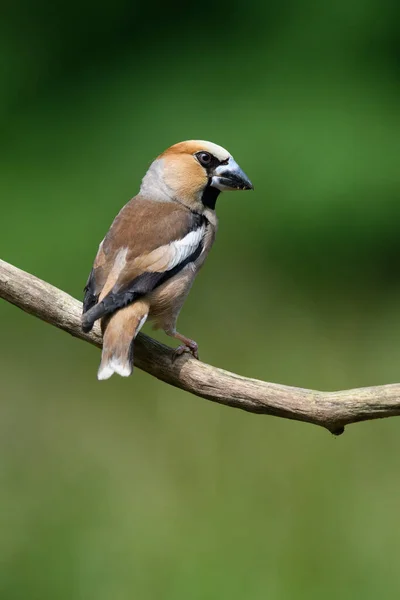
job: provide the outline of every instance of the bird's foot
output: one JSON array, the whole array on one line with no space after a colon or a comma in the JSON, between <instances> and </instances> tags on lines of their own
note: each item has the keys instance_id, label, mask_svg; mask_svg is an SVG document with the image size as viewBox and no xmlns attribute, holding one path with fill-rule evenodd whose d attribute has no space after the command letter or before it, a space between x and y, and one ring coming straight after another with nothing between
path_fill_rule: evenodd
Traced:
<instances>
[{"instance_id":1,"label":"bird's foot","mask_svg":"<svg viewBox=\"0 0 400 600\"><path fill-rule=\"evenodd\" d=\"M184 344L183 344L177 348L174 352L173 357L173 361L175 361L178 357L187 352L191 353L194 358L199 359L198 349L198 345L195 341L187 339L186 339Z\"/></svg>"}]
</instances>

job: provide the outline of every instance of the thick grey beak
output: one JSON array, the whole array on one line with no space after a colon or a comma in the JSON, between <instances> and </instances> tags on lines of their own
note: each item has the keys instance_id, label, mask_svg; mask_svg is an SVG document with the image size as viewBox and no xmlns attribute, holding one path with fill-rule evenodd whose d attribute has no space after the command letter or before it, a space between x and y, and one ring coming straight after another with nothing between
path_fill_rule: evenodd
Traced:
<instances>
[{"instance_id":1,"label":"thick grey beak","mask_svg":"<svg viewBox=\"0 0 400 600\"><path fill-rule=\"evenodd\" d=\"M223 191L234 190L248 190L255 189L249 179L232 157L230 157L228 163L219 165L214 171L214 173L212 177L211 186Z\"/></svg>"}]
</instances>

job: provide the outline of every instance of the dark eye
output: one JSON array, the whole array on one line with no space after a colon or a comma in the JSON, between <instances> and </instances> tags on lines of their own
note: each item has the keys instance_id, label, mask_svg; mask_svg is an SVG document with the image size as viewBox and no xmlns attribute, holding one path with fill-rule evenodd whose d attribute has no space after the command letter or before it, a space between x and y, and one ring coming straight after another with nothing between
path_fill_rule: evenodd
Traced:
<instances>
[{"instance_id":1,"label":"dark eye","mask_svg":"<svg viewBox=\"0 0 400 600\"><path fill-rule=\"evenodd\" d=\"M196 155L201 165L205 166L206 167L211 165L212 161L213 158L211 154L207 152L200 152L196 154Z\"/></svg>"}]
</instances>

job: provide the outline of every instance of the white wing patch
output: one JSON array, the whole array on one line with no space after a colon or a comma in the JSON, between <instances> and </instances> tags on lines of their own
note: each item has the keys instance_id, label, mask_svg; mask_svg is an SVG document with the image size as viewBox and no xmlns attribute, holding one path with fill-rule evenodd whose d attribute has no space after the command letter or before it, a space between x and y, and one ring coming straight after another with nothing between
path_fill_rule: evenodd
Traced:
<instances>
[{"instance_id":1,"label":"white wing patch","mask_svg":"<svg viewBox=\"0 0 400 600\"><path fill-rule=\"evenodd\" d=\"M179 240L172 242L169 246L171 253L171 257L166 270L170 270L188 258L197 248L203 239L205 232L205 227L204 225L199 228L192 231L183 238Z\"/></svg>"},{"instance_id":2,"label":"white wing patch","mask_svg":"<svg viewBox=\"0 0 400 600\"><path fill-rule=\"evenodd\" d=\"M176 240L168 244L160 246L148 254L137 257L133 263L134 268L141 272L165 272L171 270L189 257L192 253L196 251L204 236L206 231L206 226L204 225L190 232L180 240Z\"/></svg>"},{"instance_id":3,"label":"white wing patch","mask_svg":"<svg viewBox=\"0 0 400 600\"><path fill-rule=\"evenodd\" d=\"M113 265L111 269L110 273L116 281L125 267L127 262L126 259L128 251L128 247L122 247L118 252L115 258Z\"/></svg>"}]
</instances>

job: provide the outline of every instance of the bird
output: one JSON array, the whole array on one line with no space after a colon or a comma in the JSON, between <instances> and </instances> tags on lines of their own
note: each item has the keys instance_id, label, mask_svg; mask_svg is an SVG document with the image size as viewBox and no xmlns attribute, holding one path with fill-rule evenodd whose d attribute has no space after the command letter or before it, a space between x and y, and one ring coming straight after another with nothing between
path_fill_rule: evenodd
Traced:
<instances>
[{"instance_id":1,"label":"bird","mask_svg":"<svg viewBox=\"0 0 400 600\"><path fill-rule=\"evenodd\" d=\"M218 225L215 209L218 196L223 191L254 189L252 183L227 150L211 141L189 140L172 145L153 161L142 180L139 192L121 209L100 245L85 287L81 325L84 332L89 332L96 321L100 319L103 338L102 356L97 376L99 380L106 380L115 373L124 377L131 375L133 367L134 339L148 318L156 329L162 329L167 335L180 341L181 345L175 350L174 358L188 351L198 359L198 346L196 342L178 332L176 328L177 318L197 274L204 262L214 242Z\"/></svg>"}]
</instances>

